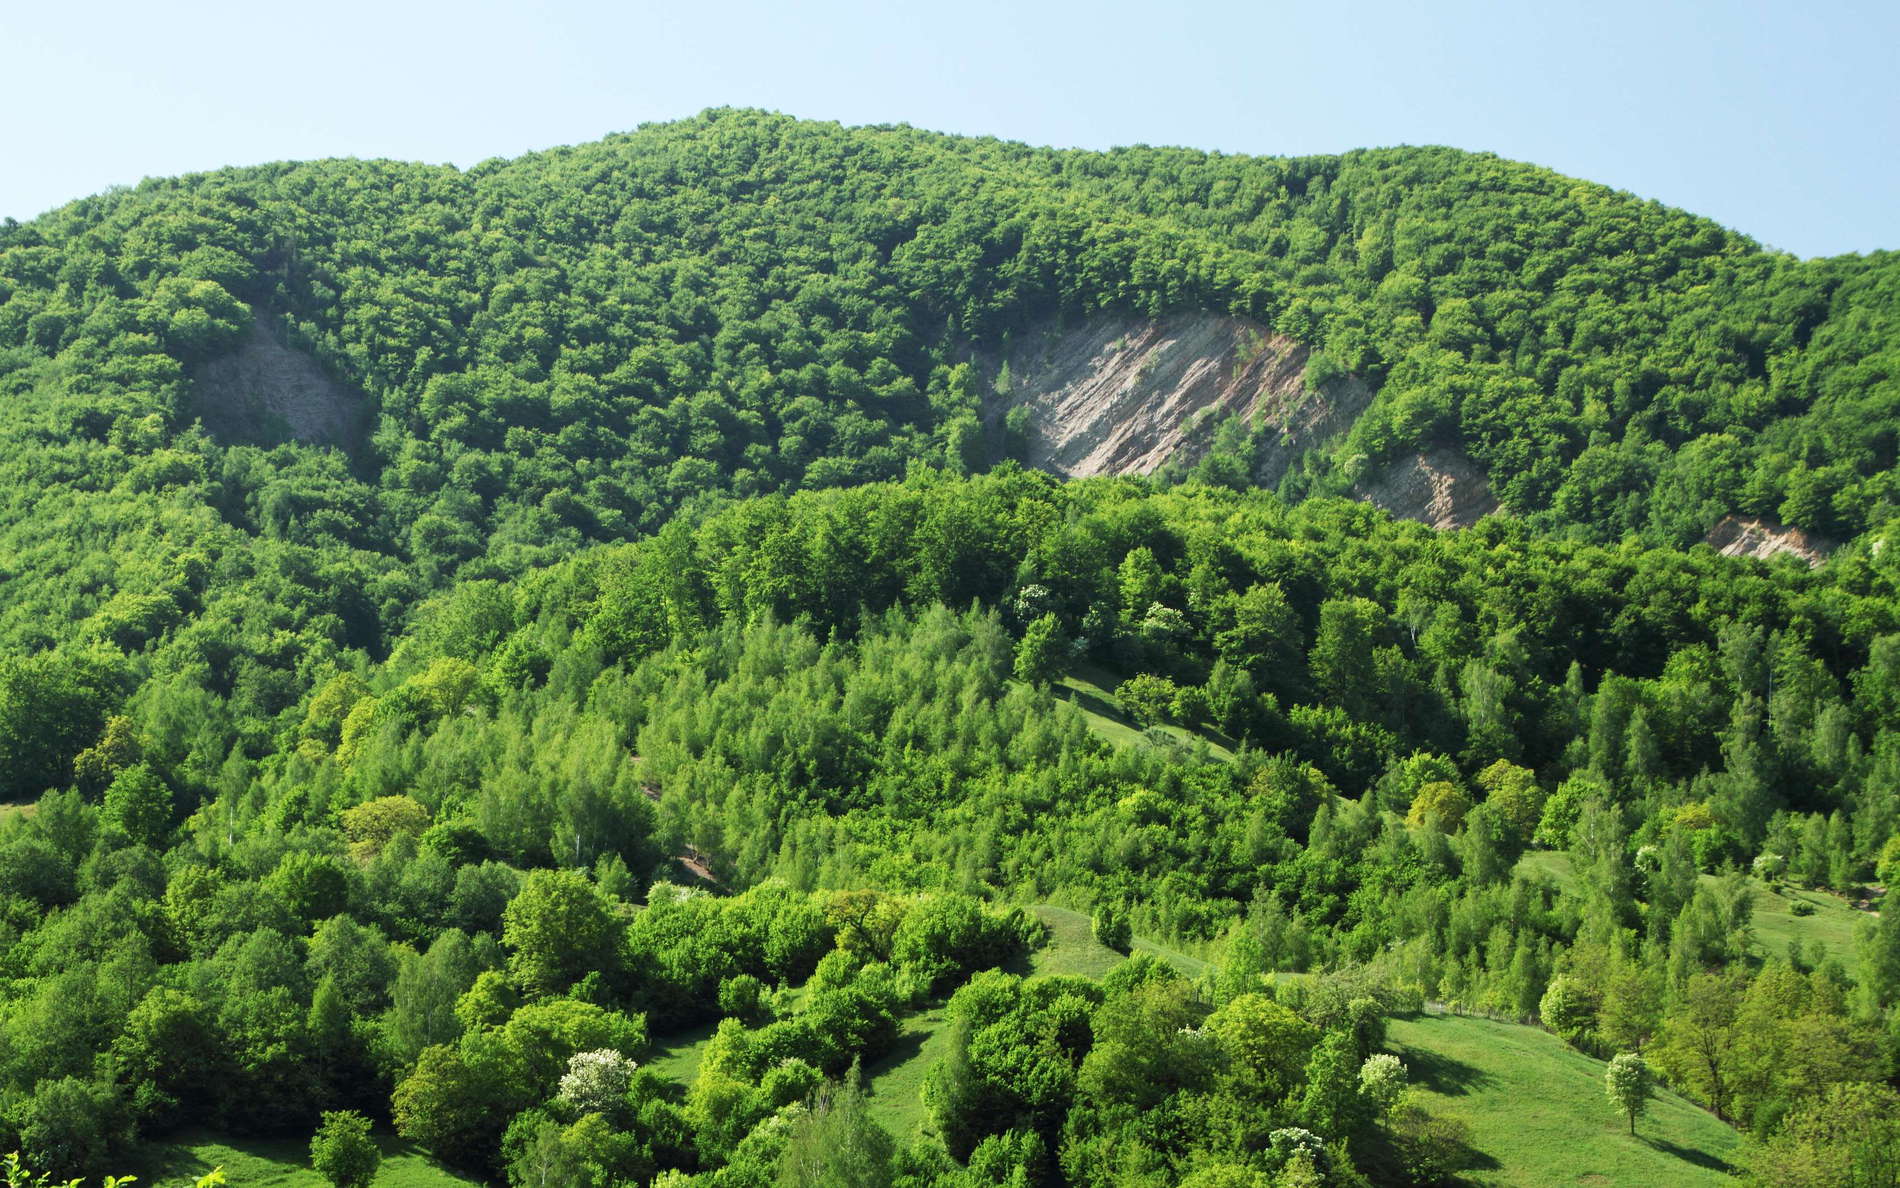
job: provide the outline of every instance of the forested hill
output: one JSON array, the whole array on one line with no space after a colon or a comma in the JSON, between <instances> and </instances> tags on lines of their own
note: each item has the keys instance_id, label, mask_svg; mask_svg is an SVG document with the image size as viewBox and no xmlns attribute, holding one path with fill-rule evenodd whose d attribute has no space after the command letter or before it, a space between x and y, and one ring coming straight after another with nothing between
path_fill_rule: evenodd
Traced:
<instances>
[{"instance_id":1,"label":"forested hill","mask_svg":"<svg viewBox=\"0 0 1900 1188\"><path fill-rule=\"evenodd\" d=\"M1381 1020L1429 1001L1545 1025L1585 1054L1641 1050L1666 1081L1748 1135L1738 1156L1762 1183L1851 1183L1899 1143L1900 911L1856 918L1900 873L1900 557L1892 471L1900 422L1900 263L1892 256L1797 262L1696 218L1520 164L1438 148L1276 161L1143 148L1088 154L727 111L464 171L380 162L284 164L141 184L0 229L0 1145L61 1176L129 1168L141 1141L197 1125L369 1155L368 1118L491 1182L731 1188L823 1182L939 1188L1435 1184L1487 1157L1412 1097ZM1073 908L1123 951L1133 928L1209 959L1193 981L1152 958L1078 971L1038 947ZM1378 510L1406 475L1495 499L1508 514L1442 533ZM928 1030L904 1104L931 1133L890 1137L866 1118L855 1077ZM1722 557L1695 542L1719 526L1839 542L1826 564ZM1419 1084L1453 1088L1460 1064L1406 1048ZM648 1058L703 1041L689 1091ZM1637 1128L1644 1067L1621 1061L1617 1102ZM1658 1141L1644 1167L1710 1160ZM1589 1146L1639 1142L1614 1115Z\"/></svg>"},{"instance_id":2,"label":"forested hill","mask_svg":"<svg viewBox=\"0 0 1900 1188\"><path fill-rule=\"evenodd\" d=\"M1344 491L1421 449L1469 456L1505 507L1552 531L1686 546L1733 512L1844 541L1893 514L1900 269L1889 256L1798 262L1693 216L1529 166L1437 147L1294 159L1232 157L1169 149L1063 152L893 128L849 129L748 111L712 111L694 119L468 170L370 161L283 164L142 183L0 230L1 556L9 556L6 638L20 639L20 608L84 618L115 588L149 594L155 577L92 574L49 591L46 579L105 546L170 574L160 554L196 547L215 562L224 530L354 555L358 605L334 608L358 641L374 639L412 595L448 577L511 575L587 540L634 537L694 498L897 478L916 459L963 470L1021 451L1032 415L1001 416L992 362L1012 340L1098 313L1218 312L1301 345L1309 387L1355 377L1377 397L1344 427L1268 473L1289 495ZM1203 476L1245 484L1279 428L1221 433Z\"/></svg>"}]
</instances>

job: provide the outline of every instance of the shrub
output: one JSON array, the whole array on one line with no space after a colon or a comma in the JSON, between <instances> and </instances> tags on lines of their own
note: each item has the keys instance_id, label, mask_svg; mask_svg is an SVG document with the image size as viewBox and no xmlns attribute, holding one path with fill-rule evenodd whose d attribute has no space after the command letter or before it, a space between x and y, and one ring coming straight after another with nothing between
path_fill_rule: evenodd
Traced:
<instances>
[{"instance_id":1,"label":"shrub","mask_svg":"<svg viewBox=\"0 0 1900 1188\"><path fill-rule=\"evenodd\" d=\"M1126 910L1116 903L1105 903L1097 906L1091 918L1091 933L1097 942L1117 952L1128 954L1131 945L1132 927Z\"/></svg>"},{"instance_id":2,"label":"shrub","mask_svg":"<svg viewBox=\"0 0 1900 1188\"><path fill-rule=\"evenodd\" d=\"M1139 674L1121 683L1116 689L1114 695L1119 708L1134 722L1144 727L1166 723L1171 719L1179 686L1167 678L1151 674Z\"/></svg>"},{"instance_id":3,"label":"shrub","mask_svg":"<svg viewBox=\"0 0 1900 1188\"><path fill-rule=\"evenodd\" d=\"M371 1136L369 1119L353 1111L324 1112L321 1124L311 1140L310 1155L313 1168L336 1188L366 1188L374 1178L381 1161L381 1153Z\"/></svg>"},{"instance_id":4,"label":"shrub","mask_svg":"<svg viewBox=\"0 0 1900 1188\"><path fill-rule=\"evenodd\" d=\"M1408 1182L1421 1188L1458 1183L1458 1171L1470 1166L1472 1150L1469 1126L1457 1120L1434 1115L1414 1104L1401 1104L1392 1116L1393 1136Z\"/></svg>"},{"instance_id":5,"label":"shrub","mask_svg":"<svg viewBox=\"0 0 1900 1188\"><path fill-rule=\"evenodd\" d=\"M757 1022L761 1018L765 989L762 980L750 974L738 974L721 981L718 992L718 1000L721 1014L749 1023Z\"/></svg>"}]
</instances>

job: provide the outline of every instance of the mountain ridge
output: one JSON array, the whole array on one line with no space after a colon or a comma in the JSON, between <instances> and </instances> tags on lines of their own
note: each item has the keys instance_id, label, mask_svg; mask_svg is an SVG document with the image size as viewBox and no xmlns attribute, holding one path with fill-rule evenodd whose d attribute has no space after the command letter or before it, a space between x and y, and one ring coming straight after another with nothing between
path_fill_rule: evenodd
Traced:
<instances>
[{"instance_id":1,"label":"mountain ridge","mask_svg":"<svg viewBox=\"0 0 1900 1188\"><path fill-rule=\"evenodd\" d=\"M273 164L142 182L0 230L0 470L15 489L0 538L35 556L41 514L128 525L216 515L212 536L353 551L364 591L342 616L359 638L389 632L419 596L454 579L507 577L586 545L652 533L679 507L734 495L891 479L919 461L965 472L1028 456L1029 438L1000 431L993 377L968 361L1008 356L1011 340L1100 318L1233 317L1303 351L1303 388L1363 384L1366 407L1317 436L1289 438L1225 405L1193 426L1194 448L1172 457L1183 425L1161 427L1163 481L1269 482L1288 498L1370 491L1420 455L1464 457L1498 503L1545 533L1689 546L1734 515L1847 541L1893 516L1899 272L1891 255L1797 262L1703 219L1535 166L1443 147L1363 149L1333 157L1267 158L1169 149L1059 150L889 126L854 128L717 108L690 119L468 168L350 160ZM208 375L227 367L260 315L319 372L365 396L367 430L346 464L252 421L205 436L196 425ZM52 608L85 619L127 579L67 582L53 562L9 583L0 638L32 638Z\"/></svg>"}]
</instances>

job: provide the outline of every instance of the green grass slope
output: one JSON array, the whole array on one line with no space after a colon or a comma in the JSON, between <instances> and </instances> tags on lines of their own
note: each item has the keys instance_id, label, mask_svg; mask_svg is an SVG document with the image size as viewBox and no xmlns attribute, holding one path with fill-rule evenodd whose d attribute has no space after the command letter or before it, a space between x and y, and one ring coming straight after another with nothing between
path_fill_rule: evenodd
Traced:
<instances>
[{"instance_id":1,"label":"green grass slope","mask_svg":"<svg viewBox=\"0 0 1900 1188\"><path fill-rule=\"evenodd\" d=\"M139 1183L167 1187L190 1182L216 1168L222 1168L232 1188L329 1188L328 1182L308 1165L308 1144L287 1140L233 1140L200 1130L180 1134L173 1142L148 1146ZM461 1188L479 1183L442 1168L412 1146L392 1136L378 1136L384 1159L373 1183L375 1188Z\"/></svg>"},{"instance_id":2,"label":"green grass slope","mask_svg":"<svg viewBox=\"0 0 1900 1188\"><path fill-rule=\"evenodd\" d=\"M951 1032L946 1012L940 1007L909 1015L901 1023L897 1045L891 1053L864 1070L864 1083L869 1097L872 1116L902 1143L919 1137L927 1119L921 1096L925 1076L949 1045Z\"/></svg>"},{"instance_id":3,"label":"green grass slope","mask_svg":"<svg viewBox=\"0 0 1900 1188\"><path fill-rule=\"evenodd\" d=\"M1603 1095L1603 1062L1584 1056L1538 1028L1445 1014L1391 1020L1388 1046L1405 1061L1429 1111L1468 1124L1479 1161L1466 1175L1477 1185L1693 1185L1722 1183L1727 1159L1739 1143L1739 1134L1678 1094L1662 1091L1632 1138ZM903 1018L896 1049L863 1071L873 1117L902 1142L920 1135L927 1120L920 1093L926 1076L949 1042L948 1018L941 1005ZM1127 957L1095 942L1085 913L1041 903L1029 910L1051 930L1048 942L1017 971L1032 976L1103 977ZM711 1027L659 1040L649 1067L690 1084ZM1138 937L1132 949L1165 959L1192 978L1206 971L1208 962Z\"/></svg>"},{"instance_id":4,"label":"green grass slope","mask_svg":"<svg viewBox=\"0 0 1900 1188\"><path fill-rule=\"evenodd\" d=\"M1391 1020L1388 1046L1404 1060L1428 1111L1468 1124L1481 1161L1465 1175L1471 1183L1488 1186L1615 1185L1641 1188L1724 1183L1727 1159L1739 1143L1738 1133L1678 1094L1661 1090L1631 1137L1625 1119L1612 1110L1604 1094L1604 1063L1572 1050L1554 1036L1532 1027L1447 1015Z\"/></svg>"},{"instance_id":5,"label":"green grass slope","mask_svg":"<svg viewBox=\"0 0 1900 1188\"><path fill-rule=\"evenodd\" d=\"M1089 915L1049 904L1039 904L1028 909L1051 930L1047 943L1031 955L1027 972L1032 976L1068 975L1099 979L1127 957L1098 943L1093 937ZM1168 962L1189 978L1198 977L1208 969L1208 962L1146 939L1137 937L1133 939L1132 952L1149 954Z\"/></svg>"},{"instance_id":6,"label":"green grass slope","mask_svg":"<svg viewBox=\"0 0 1900 1188\"><path fill-rule=\"evenodd\" d=\"M716 1023L707 1023L700 1026L655 1039L645 1066L657 1074L689 1085L696 1079L704 1052L716 1030Z\"/></svg>"},{"instance_id":7,"label":"green grass slope","mask_svg":"<svg viewBox=\"0 0 1900 1188\"><path fill-rule=\"evenodd\" d=\"M1086 664L1077 666L1056 684L1057 695L1076 707L1092 731L1113 746L1153 745L1156 737L1168 739L1191 748L1205 744L1214 758L1231 761L1233 754L1228 746L1209 735L1173 725L1158 725L1146 731L1126 716L1116 704L1113 691L1120 679L1105 669Z\"/></svg>"},{"instance_id":8,"label":"green grass slope","mask_svg":"<svg viewBox=\"0 0 1900 1188\"><path fill-rule=\"evenodd\" d=\"M1853 907L1838 896L1823 891L1805 890L1785 885L1778 891L1750 878L1755 894L1752 922L1756 952L1764 958L1786 959L1791 941L1800 943L1805 955L1818 941L1827 958L1839 961L1851 976L1857 968L1856 933L1860 923L1874 917ZM1517 866L1520 873L1545 877L1566 893L1575 893L1576 879L1569 854L1551 851L1535 851L1524 855ZM1807 916L1794 915L1793 904L1807 902L1814 910ZM1713 882L1714 876L1702 875L1704 882Z\"/></svg>"},{"instance_id":9,"label":"green grass slope","mask_svg":"<svg viewBox=\"0 0 1900 1188\"><path fill-rule=\"evenodd\" d=\"M1818 941L1828 957L1838 960L1851 976L1857 969L1857 931L1862 921L1872 919L1872 914L1855 909L1838 896L1823 891L1803 890L1785 886L1778 892L1759 886L1754 904L1753 925L1757 947L1767 957L1786 957L1791 943L1800 943L1805 954ZM1813 909L1812 914L1804 916L1793 915L1795 903L1808 903Z\"/></svg>"}]
</instances>

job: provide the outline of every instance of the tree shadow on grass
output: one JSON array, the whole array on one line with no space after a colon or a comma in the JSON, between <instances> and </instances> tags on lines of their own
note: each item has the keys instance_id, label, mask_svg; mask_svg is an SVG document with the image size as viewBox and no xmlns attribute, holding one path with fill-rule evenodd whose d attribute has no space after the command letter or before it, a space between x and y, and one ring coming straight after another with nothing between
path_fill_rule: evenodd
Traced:
<instances>
[{"instance_id":1,"label":"tree shadow on grass","mask_svg":"<svg viewBox=\"0 0 1900 1188\"><path fill-rule=\"evenodd\" d=\"M1654 1149L1699 1167L1726 1174L1733 1171L1729 1164L1714 1154L1675 1143L1665 1139L1639 1134L1640 1140Z\"/></svg>"},{"instance_id":2,"label":"tree shadow on grass","mask_svg":"<svg viewBox=\"0 0 1900 1188\"><path fill-rule=\"evenodd\" d=\"M1117 704L1092 691L1069 686L1057 686L1056 691L1058 696L1102 717L1133 730L1140 731L1142 727L1128 718Z\"/></svg>"},{"instance_id":3,"label":"tree shadow on grass","mask_svg":"<svg viewBox=\"0 0 1900 1188\"><path fill-rule=\"evenodd\" d=\"M1462 1173L1487 1173L1502 1170L1501 1162L1473 1144L1467 1125L1420 1111L1409 1120L1396 1118L1355 1140L1354 1158L1375 1184L1400 1184L1416 1182L1463 1185L1470 1183Z\"/></svg>"},{"instance_id":4,"label":"tree shadow on grass","mask_svg":"<svg viewBox=\"0 0 1900 1188\"><path fill-rule=\"evenodd\" d=\"M878 1077L904 1064L917 1056L932 1033L925 1028L911 1031L900 1031L892 1047L864 1069L865 1079L869 1088L875 1093L875 1082Z\"/></svg>"},{"instance_id":5,"label":"tree shadow on grass","mask_svg":"<svg viewBox=\"0 0 1900 1188\"><path fill-rule=\"evenodd\" d=\"M1474 1065L1443 1054L1397 1044L1399 1058L1405 1063L1410 1083L1445 1096L1458 1096L1467 1094L1490 1083L1492 1079L1490 1075Z\"/></svg>"}]
</instances>

